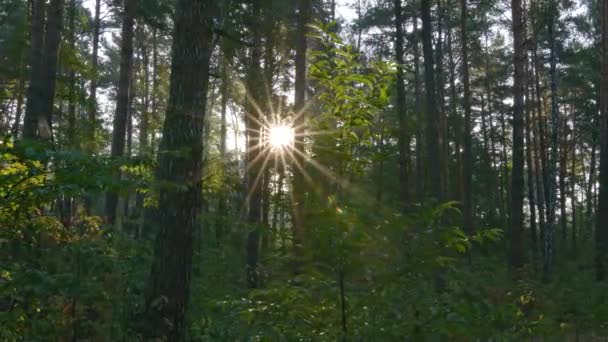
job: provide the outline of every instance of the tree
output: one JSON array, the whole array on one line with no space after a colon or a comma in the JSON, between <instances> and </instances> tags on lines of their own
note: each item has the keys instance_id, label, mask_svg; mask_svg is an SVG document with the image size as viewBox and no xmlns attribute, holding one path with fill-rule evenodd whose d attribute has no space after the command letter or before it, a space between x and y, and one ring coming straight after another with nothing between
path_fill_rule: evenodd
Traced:
<instances>
[{"instance_id":1,"label":"tree","mask_svg":"<svg viewBox=\"0 0 608 342\"><path fill-rule=\"evenodd\" d=\"M258 24L251 26L252 40L246 84L247 98L245 108L245 122L248 136L246 157L247 173L247 202L248 208L247 221L249 231L247 239L247 283L250 288L256 288L259 284L258 265L259 243L259 232L262 221L262 176L266 162L262 165L264 159L261 153L268 153L263 149L262 130L261 122L265 119L261 118L260 108L263 108L263 98L260 84L263 80L260 63L261 59L261 31ZM252 17L257 18L261 16L261 5L259 0L252 0Z\"/></svg>"},{"instance_id":2,"label":"tree","mask_svg":"<svg viewBox=\"0 0 608 342\"><path fill-rule=\"evenodd\" d=\"M401 193L400 197L403 207L407 204L409 197L408 190L409 186L408 181L408 170L410 146L410 141L408 131L406 124L407 117L406 98L404 79L404 38L403 29L404 21L401 0L394 0L394 5L395 19L394 23L396 32L395 39L395 57L398 64L396 83L396 109L398 117L399 129L398 139L399 153L399 164L400 168L399 177Z\"/></svg>"},{"instance_id":3,"label":"tree","mask_svg":"<svg viewBox=\"0 0 608 342\"><path fill-rule=\"evenodd\" d=\"M95 16L93 26L92 48L91 63L91 80L89 86L89 98L87 110L88 112L88 137L91 149L95 149L95 133L97 122L97 84L98 78L97 73L98 63L99 43L101 23L100 10L101 4L101 0L95 0Z\"/></svg>"},{"instance_id":4,"label":"tree","mask_svg":"<svg viewBox=\"0 0 608 342\"><path fill-rule=\"evenodd\" d=\"M295 152L294 161L293 192L294 233L293 238L295 258L294 272L299 273L299 265L302 253L301 249L304 237L304 222L305 198L304 194L305 190L304 175L301 168L304 164L305 148L304 141L304 137L306 130L306 123L305 104L306 100L307 44L307 26L309 22L312 9L312 5L311 0L298 0L298 10L295 47L295 77L294 110L295 114L294 127L294 149L300 153Z\"/></svg>"},{"instance_id":5,"label":"tree","mask_svg":"<svg viewBox=\"0 0 608 342\"><path fill-rule=\"evenodd\" d=\"M514 65L513 88L514 101L513 112L513 133L511 189L511 212L509 254L509 263L512 268L517 269L521 268L524 263L523 209L524 185L524 155L523 151L524 133L524 99L525 77L524 72L525 60L522 9L521 0L511 0L513 41L514 53L513 61Z\"/></svg>"},{"instance_id":6,"label":"tree","mask_svg":"<svg viewBox=\"0 0 608 342\"><path fill-rule=\"evenodd\" d=\"M462 75L462 79L464 90L464 132L463 130L464 152L463 184L464 228L468 233L472 233L474 229L473 196L472 182L473 164L472 139L470 91L468 52L467 27L467 0L460 0L461 10L461 17L460 21L461 31L461 39Z\"/></svg>"},{"instance_id":7,"label":"tree","mask_svg":"<svg viewBox=\"0 0 608 342\"><path fill-rule=\"evenodd\" d=\"M606 268L608 252L608 1L604 0L600 3L601 21L601 59L601 76L600 96L601 122L600 165L599 192L596 233L596 278L599 280L604 280L606 276Z\"/></svg>"},{"instance_id":8,"label":"tree","mask_svg":"<svg viewBox=\"0 0 608 342\"><path fill-rule=\"evenodd\" d=\"M113 123L111 150L111 156L116 158L124 155L129 114L130 94L133 64L133 47L134 25L134 19L136 3L135 0L124 0L124 4L122 16L122 25L120 63L120 74L118 84L116 108ZM106 196L106 210L105 214L107 223L112 224L116 224L116 212L118 204L118 195L114 192L108 192ZM120 173L117 171L114 177L120 177Z\"/></svg>"},{"instance_id":9,"label":"tree","mask_svg":"<svg viewBox=\"0 0 608 342\"><path fill-rule=\"evenodd\" d=\"M430 194L436 201L443 201L442 184L444 175L442 171L440 158L441 154L441 149L439 143L442 140L440 136L441 132L440 127L440 116L437 109L435 83L434 60L432 44L432 39L431 8L430 0L421 0L422 35L422 39L424 62L424 72L426 92L426 110L427 114L426 123L426 135L428 163L428 169L430 176L429 182L430 188Z\"/></svg>"},{"instance_id":10,"label":"tree","mask_svg":"<svg viewBox=\"0 0 608 342\"><path fill-rule=\"evenodd\" d=\"M188 301L192 266L194 233L199 228L202 199L202 163L203 149L202 140L212 40L211 26L213 11L213 0L179 0L176 7L173 37L170 90L156 172L156 182L159 186L157 213L145 222L146 226L158 225L158 229L152 265L145 298L145 315L142 330L144 337L151 339L156 338L177 341L184 337L185 329L184 317Z\"/></svg>"},{"instance_id":11,"label":"tree","mask_svg":"<svg viewBox=\"0 0 608 342\"><path fill-rule=\"evenodd\" d=\"M61 37L61 31L63 19L63 0L52 0L47 8L46 30L44 30L45 23L44 16L45 0L34 0L32 4L33 9L31 35L30 71L26 110L24 119L23 138L50 141L52 137L52 117L55 92L58 50Z\"/></svg>"}]
</instances>

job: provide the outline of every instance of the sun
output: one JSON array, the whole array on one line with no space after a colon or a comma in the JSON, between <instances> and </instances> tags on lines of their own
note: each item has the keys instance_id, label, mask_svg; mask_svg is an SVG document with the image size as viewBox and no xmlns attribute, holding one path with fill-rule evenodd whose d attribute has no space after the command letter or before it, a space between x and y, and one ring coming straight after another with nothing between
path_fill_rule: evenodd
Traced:
<instances>
[{"instance_id":1,"label":"sun","mask_svg":"<svg viewBox=\"0 0 608 342\"><path fill-rule=\"evenodd\" d=\"M282 124L272 125L269 129L268 142L271 147L276 150L286 149L293 146L294 140L294 130L292 127Z\"/></svg>"}]
</instances>

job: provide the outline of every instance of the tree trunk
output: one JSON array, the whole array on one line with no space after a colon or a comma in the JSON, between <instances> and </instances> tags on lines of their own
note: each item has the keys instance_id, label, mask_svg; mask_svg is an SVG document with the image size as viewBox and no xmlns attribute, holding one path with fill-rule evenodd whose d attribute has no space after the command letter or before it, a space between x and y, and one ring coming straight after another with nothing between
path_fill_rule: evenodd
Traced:
<instances>
[{"instance_id":1,"label":"tree trunk","mask_svg":"<svg viewBox=\"0 0 608 342\"><path fill-rule=\"evenodd\" d=\"M413 22L413 37L414 73L414 87L416 118L417 126L415 139L416 139L416 183L416 200L421 203L424 199L425 185L427 177L424 172L424 166L422 161L424 145L423 140L425 127L422 115L422 105L421 101L422 93L420 82L420 72L419 68L420 64L420 60L419 41L420 33L418 29L418 17L414 15Z\"/></svg>"},{"instance_id":2,"label":"tree trunk","mask_svg":"<svg viewBox=\"0 0 608 342\"><path fill-rule=\"evenodd\" d=\"M192 267L193 243L196 229L200 227L200 216L202 201L202 158L203 152L202 139L208 81L212 34L210 29L212 0L179 0L176 6L171 65L170 90L156 176L157 184L171 184L160 187L157 213L153 217L147 217L146 226L155 225L159 228L146 296L146 311L142 329L145 340L159 339L157 340L180 341L186 332L184 319L188 300Z\"/></svg>"},{"instance_id":3,"label":"tree trunk","mask_svg":"<svg viewBox=\"0 0 608 342\"><path fill-rule=\"evenodd\" d=\"M399 159L399 174L400 190L401 208L404 210L409 200L408 185L408 166L410 142L406 121L407 119L406 98L403 67L404 69L404 46L403 27L404 21L401 0L394 0L394 7L395 19L394 23L396 31L395 42L395 56L398 66L397 70L396 89L396 109L398 118L399 130L398 137Z\"/></svg>"},{"instance_id":4,"label":"tree trunk","mask_svg":"<svg viewBox=\"0 0 608 342\"><path fill-rule=\"evenodd\" d=\"M52 115L54 104L57 64L57 58L63 20L63 0L51 0L48 6L46 32L44 30L44 0L33 0L32 30L31 35L30 76L24 125L23 138L47 141L52 140Z\"/></svg>"},{"instance_id":5,"label":"tree trunk","mask_svg":"<svg viewBox=\"0 0 608 342\"><path fill-rule=\"evenodd\" d=\"M261 60L261 31L258 25L253 25L251 29L252 35L252 43L249 69L247 74L246 87L248 102L247 100L245 111L246 116L245 121L248 136L246 157L247 173L247 197L248 211L247 220L249 231L247 241L247 283L250 288L257 288L259 284L258 263L259 241L259 231L262 220L262 181L265 163L261 166L264 157L259 155L263 152L261 119L258 104L262 104L263 98L261 90L263 81L263 77L260 64ZM253 17L258 19L261 15L260 0L253 0Z\"/></svg>"},{"instance_id":6,"label":"tree trunk","mask_svg":"<svg viewBox=\"0 0 608 342\"><path fill-rule=\"evenodd\" d=\"M228 82L229 82L228 73L229 61L227 55L225 46L223 46L221 66L220 93L221 98L220 121L220 142L219 146L220 158L223 164L222 172L226 175L227 171L226 154L227 132L227 120L226 118L229 93ZM225 191L221 191L218 200L218 214L220 215L215 229L216 241L218 245L222 242L225 231L225 217L227 217L226 209L227 210Z\"/></svg>"},{"instance_id":7,"label":"tree trunk","mask_svg":"<svg viewBox=\"0 0 608 342\"><path fill-rule=\"evenodd\" d=\"M88 133L87 131L88 138L89 150L96 150L95 137L95 132L97 124L97 103L96 99L97 89L97 81L98 77L97 73L98 65L98 58L99 44L101 20L100 13L101 0L95 0L95 10L94 14L95 16L93 26L93 36L91 62L91 78L89 86L89 98L87 110L88 114Z\"/></svg>"},{"instance_id":8,"label":"tree trunk","mask_svg":"<svg viewBox=\"0 0 608 342\"><path fill-rule=\"evenodd\" d=\"M122 32L120 72L117 94L117 101L113 125L111 152L112 158L118 158L124 155L129 106L130 91L132 74L133 58L133 38L134 32L133 28L134 24L135 0L124 0L124 7L122 21ZM118 195L113 192L108 192L106 196L106 222L111 225L115 224L118 201ZM120 172L115 169L113 177L120 178Z\"/></svg>"},{"instance_id":9,"label":"tree trunk","mask_svg":"<svg viewBox=\"0 0 608 342\"><path fill-rule=\"evenodd\" d=\"M600 89L601 119L600 175L599 184L600 182L597 218L596 237L596 276L598 280L603 280L606 275L606 267L608 251L608 1L604 0L601 3L602 36L601 40L602 52L602 76Z\"/></svg>"},{"instance_id":10,"label":"tree trunk","mask_svg":"<svg viewBox=\"0 0 608 342\"><path fill-rule=\"evenodd\" d=\"M440 117L437 110L435 91L435 79L432 42L431 8L430 0L421 0L422 35L425 75L426 98L427 124L427 143L428 167L430 178L430 195L439 202L443 201L442 184L443 179L441 164L441 150L440 145L441 139L440 134Z\"/></svg>"},{"instance_id":11,"label":"tree trunk","mask_svg":"<svg viewBox=\"0 0 608 342\"><path fill-rule=\"evenodd\" d=\"M512 0L511 4L513 24L514 64L514 82L513 91L514 97L513 120L513 150L511 196L510 235L509 258L509 265L514 269L520 269L524 264L523 210L524 166L524 93L525 81L524 68L525 60L523 26L521 0Z\"/></svg>"},{"instance_id":12,"label":"tree trunk","mask_svg":"<svg viewBox=\"0 0 608 342\"><path fill-rule=\"evenodd\" d=\"M577 211L577 195L576 191L577 177L577 167L576 160L577 156L576 152L577 142L576 126L574 106L572 108L572 143L571 147L572 151L571 158L571 189L570 193L571 201L572 220L571 227L571 236L572 252L575 257L577 253Z\"/></svg>"},{"instance_id":13,"label":"tree trunk","mask_svg":"<svg viewBox=\"0 0 608 342\"><path fill-rule=\"evenodd\" d=\"M305 187L303 170L298 167L298 165L304 166L304 153L305 115L303 111L305 106L306 97L307 45L306 37L307 31L307 26L310 20L312 8L312 4L311 0L298 0L298 10L295 57L295 87L294 110L296 114L294 148L302 153L295 152L293 184L293 194L294 232L293 240L295 257L294 264L294 273L299 273L304 235L304 198Z\"/></svg>"},{"instance_id":14,"label":"tree trunk","mask_svg":"<svg viewBox=\"0 0 608 342\"><path fill-rule=\"evenodd\" d=\"M543 275L543 280L548 281L552 272L554 253L554 234L556 222L555 216L555 212L557 201L557 186L556 181L557 165L559 156L560 130L560 123L557 93L556 47L555 30L555 22L558 18L557 9L555 1L551 1L551 10L555 13L550 13L548 27L550 50L550 70L551 96L551 145L549 161L547 168L547 176L545 179L545 185L548 190L546 195L547 213L544 246Z\"/></svg>"},{"instance_id":15,"label":"tree trunk","mask_svg":"<svg viewBox=\"0 0 608 342\"><path fill-rule=\"evenodd\" d=\"M532 107L530 86L529 82L526 82L526 91L525 114L526 154L527 176L528 194L530 217L530 236L532 254L535 260L538 248L537 226L536 223L537 219L536 214L536 198L535 191L536 189L535 166L532 161L532 152L535 146L534 142L532 139L532 116L530 112L533 110ZM529 67L528 60L526 57L526 74L529 74Z\"/></svg>"},{"instance_id":16,"label":"tree trunk","mask_svg":"<svg viewBox=\"0 0 608 342\"><path fill-rule=\"evenodd\" d=\"M473 165L472 136L471 112L469 76L468 53L467 26L467 4L466 0L460 0L461 10L461 16L460 20L461 30L461 37L462 79L464 90L464 119L463 146L464 150L463 181L463 207L464 225L465 231L470 234L474 232L473 194L472 181Z\"/></svg>"}]
</instances>

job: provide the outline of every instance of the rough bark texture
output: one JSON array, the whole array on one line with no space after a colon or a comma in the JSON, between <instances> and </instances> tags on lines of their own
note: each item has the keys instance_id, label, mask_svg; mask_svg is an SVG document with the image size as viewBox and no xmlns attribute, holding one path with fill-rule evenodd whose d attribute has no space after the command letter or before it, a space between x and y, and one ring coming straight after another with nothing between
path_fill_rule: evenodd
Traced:
<instances>
[{"instance_id":1,"label":"rough bark texture","mask_svg":"<svg viewBox=\"0 0 608 342\"><path fill-rule=\"evenodd\" d=\"M146 310L142 330L145 340L155 339L173 341L180 341L184 334L184 317L188 300L192 267L193 245L195 232L200 225L200 217L202 202L202 169L203 145L202 140L209 69L209 63L212 35L209 22L212 0L179 0L176 8L173 38L170 90L160 149L156 178L160 187L157 213L148 217L145 226L158 225L158 233L148 287L146 293Z\"/></svg>"},{"instance_id":2,"label":"rough bark texture","mask_svg":"<svg viewBox=\"0 0 608 342\"><path fill-rule=\"evenodd\" d=\"M470 233L474 232L473 205L472 175L473 169L472 139L471 134L472 129L471 120L471 103L470 99L471 95L469 77L467 27L467 4L466 0L460 0L461 10L461 16L460 20L461 30L461 37L462 77L464 92L464 122L463 143L464 150L463 181L463 204L464 228L466 232Z\"/></svg>"},{"instance_id":3,"label":"rough bark texture","mask_svg":"<svg viewBox=\"0 0 608 342\"><path fill-rule=\"evenodd\" d=\"M117 101L113 125L111 151L111 156L115 158L123 156L125 148L129 105L129 96L131 84L133 61L133 47L135 0L124 0L124 4L122 22L122 32L120 72L117 94ZM116 214L118 202L118 195L110 191L106 196L106 220L108 224L114 224L116 220ZM120 173L116 170L115 177L120 177Z\"/></svg>"},{"instance_id":4,"label":"rough bark texture","mask_svg":"<svg viewBox=\"0 0 608 342\"><path fill-rule=\"evenodd\" d=\"M440 157L441 153L440 148L440 118L436 106L434 67L432 41L432 31L430 7L431 7L430 0L421 0L422 34L425 75L426 96L427 128L426 134L428 162L428 169L430 177L430 195L436 200L443 201L442 185L442 173Z\"/></svg>"},{"instance_id":5,"label":"rough bark texture","mask_svg":"<svg viewBox=\"0 0 608 342\"><path fill-rule=\"evenodd\" d=\"M87 111L88 115L88 129L89 149L95 149L95 133L97 122L97 104L96 100L97 94L97 76L98 58L99 44L101 20L100 15L100 10L101 0L95 0L95 17L93 25L93 36L91 62L91 79L89 85L89 98Z\"/></svg>"},{"instance_id":6,"label":"rough bark texture","mask_svg":"<svg viewBox=\"0 0 608 342\"><path fill-rule=\"evenodd\" d=\"M33 7L31 40L30 71L30 83L28 91L23 137L27 139L34 139L44 141L52 140L52 115L54 102L57 68L57 58L63 20L63 0L52 0L47 7L47 13L46 32L44 26L44 0L34 0Z\"/></svg>"},{"instance_id":7,"label":"rough bark texture","mask_svg":"<svg viewBox=\"0 0 608 342\"><path fill-rule=\"evenodd\" d=\"M608 249L608 0L601 0L602 36L601 40L602 52L602 72L600 101L601 105L601 119L600 176L599 181L600 185L599 192L598 208L596 234L596 246L597 250L596 257L596 276L598 280L603 280L606 276L606 268Z\"/></svg>"},{"instance_id":8,"label":"rough bark texture","mask_svg":"<svg viewBox=\"0 0 608 342\"><path fill-rule=\"evenodd\" d=\"M404 45L403 28L404 20L402 11L401 0L394 0L394 5L395 19L394 23L396 31L395 42L395 56L398 66L396 83L396 108L399 126L398 140L399 152L399 165L400 197L403 209L409 200L408 183L408 170L409 148L410 143L406 125L406 98L403 67L404 65Z\"/></svg>"},{"instance_id":9,"label":"rough bark texture","mask_svg":"<svg viewBox=\"0 0 608 342\"><path fill-rule=\"evenodd\" d=\"M42 64L44 33L44 12L45 0L33 0L32 9L30 40L30 49L29 64L30 68L29 75L29 85L27 89L27 99L23 129L23 138L28 139L35 139L38 135L38 129L39 119L44 121L41 123L47 126L46 117L41 115L40 108L44 91L41 78L43 65Z\"/></svg>"},{"instance_id":10,"label":"rough bark texture","mask_svg":"<svg viewBox=\"0 0 608 342\"><path fill-rule=\"evenodd\" d=\"M259 155L262 151L262 128L260 124L262 120L258 108L263 105L262 74L260 65L261 59L261 31L258 25L253 25L251 29L253 38L250 56L250 61L246 84L248 100L245 107L246 116L245 121L248 136L246 157L247 161L247 197L248 211L247 220L249 231L247 241L247 283L250 288L255 288L259 286L258 264L259 240L259 232L262 221L262 201L263 163L264 157ZM253 17L256 18L261 16L260 0L253 0Z\"/></svg>"},{"instance_id":11,"label":"rough bark texture","mask_svg":"<svg viewBox=\"0 0 608 342\"><path fill-rule=\"evenodd\" d=\"M293 239L295 256L294 273L298 273L301 255L301 251L304 235L304 203L305 199L304 195L305 189L304 176L298 165L304 165L304 155L305 151L304 147L305 121L305 114L302 112L304 108L306 99L306 73L307 67L306 63L307 55L306 26L310 20L312 5L311 0L298 0L298 16L297 21L295 67L295 87L294 110L296 114L294 148L302 153L294 153L295 157L293 188L294 235Z\"/></svg>"},{"instance_id":12,"label":"rough bark texture","mask_svg":"<svg viewBox=\"0 0 608 342\"><path fill-rule=\"evenodd\" d=\"M418 125L415 136L416 144L415 150L416 158L416 199L418 202L422 202L424 196L426 177L424 173L423 158L423 133L425 129L422 114L422 105L421 100L422 92L420 82L420 72L419 68L420 64L420 60L419 41L420 33L418 29L418 17L414 15L413 22L413 37L414 73L414 91L415 99L416 121Z\"/></svg>"},{"instance_id":13,"label":"rough bark texture","mask_svg":"<svg viewBox=\"0 0 608 342\"><path fill-rule=\"evenodd\" d=\"M548 27L550 50L550 72L549 72L551 87L551 146L545 182L547 188L546 195L547 213L544 246L543 277L547 282L551 274L553 265L554 233L556 224L555 211L557 204L557 185L555 180L557 172L557 165L559 157L560 129L560 123L558 102L557 95L557 78L556 55L555 23L557 16L557 10L555 1L552 1L550 6L553 13L549 13L549 20Z\"/></svg>"},{"instance_id":14,"label":"rough bark texture","mask_svg":"<svg viewBox=\"0 0 608 342\"><path fill-rule=\"evenodd\" d=\"M514 97L513 120L513 153L511 187L511 201L509 259L510 266L515 269L521 268L524 263L524 240L523 219L524 175L524 90L525 84L524 67L525 61L522 11L521 0L511 0L513 24L514 62L514 84L513 91Z\"/></svg>"}]
</instances>

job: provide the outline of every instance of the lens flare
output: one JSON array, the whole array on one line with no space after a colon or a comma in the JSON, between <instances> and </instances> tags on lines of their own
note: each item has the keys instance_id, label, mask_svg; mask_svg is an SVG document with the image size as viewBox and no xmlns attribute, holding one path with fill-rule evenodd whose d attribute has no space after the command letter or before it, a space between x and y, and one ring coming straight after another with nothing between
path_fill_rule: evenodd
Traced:
<instances>
[{"instance_id":1,"label":"lens flare","mask_svg":"<svg viewBox=\"0 0 608 342\"><path fill-rule=\"evenodd\" d=\"M286 125L275 125L271 126L269 130L268 141L269 145L274 149L284 149L292 147L294 142L294 129Z\"/></svg>"}]
</instances>

